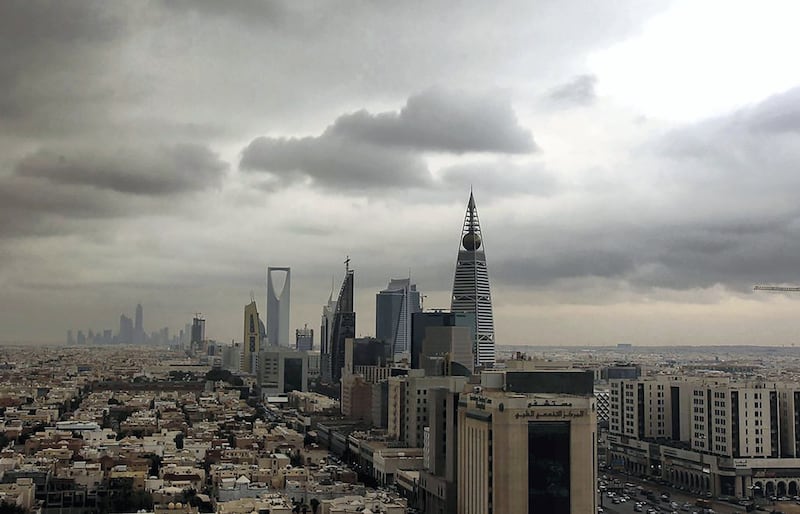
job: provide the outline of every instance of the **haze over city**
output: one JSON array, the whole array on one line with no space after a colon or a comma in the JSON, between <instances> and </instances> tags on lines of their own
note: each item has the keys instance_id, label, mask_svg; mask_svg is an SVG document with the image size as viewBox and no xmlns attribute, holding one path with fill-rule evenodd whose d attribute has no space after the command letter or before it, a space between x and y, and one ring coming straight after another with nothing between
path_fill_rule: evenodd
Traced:
<instances>
[{"instance_id":1,"label":"haze over city","mask_svg":"<svg viewBox=\"0 0 800 514\"><path fill-rule=\"evenodd\" d=\"M800 296L753 293L754 283L797 284L800 252L797 197L800 126L800 69L793 64L800 41L795 25L800 9L795 2L505 2L487 9L485 2L363 3L300 5L294 2L25 2L0 3L0 342L61 342L67 328L115 329L119 315L144 304L146 329L182 328L197 311L206 317L208 336L225 342L241 336L242 307L253 297L263 305L266 266L292 266L292 328L318 325L321 307L342 281L346 257L355 271L357 333L374 333L375 295L392 278L413 277L428 308L448 308L465 205L472 187L479 210L492 291L497 345L611 345L796 344Z\"/></svg>"}]
</instances>

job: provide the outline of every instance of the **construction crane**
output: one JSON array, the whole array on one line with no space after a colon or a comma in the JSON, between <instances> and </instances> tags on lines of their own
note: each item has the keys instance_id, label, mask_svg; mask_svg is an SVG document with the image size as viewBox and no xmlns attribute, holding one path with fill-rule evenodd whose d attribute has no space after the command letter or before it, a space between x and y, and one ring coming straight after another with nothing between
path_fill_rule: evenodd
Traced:
<instances>
[{"instance_id":1,"label":"construction crane","mask_svg":"<svg viewBox=\"0 0 800 514\"><path fill-rule=\"evenodd\" d=\"M800 292L800 286L785 286L763 285L755 285L753 288L754 291L779 292Z\"/></svg>"}]
</instances>

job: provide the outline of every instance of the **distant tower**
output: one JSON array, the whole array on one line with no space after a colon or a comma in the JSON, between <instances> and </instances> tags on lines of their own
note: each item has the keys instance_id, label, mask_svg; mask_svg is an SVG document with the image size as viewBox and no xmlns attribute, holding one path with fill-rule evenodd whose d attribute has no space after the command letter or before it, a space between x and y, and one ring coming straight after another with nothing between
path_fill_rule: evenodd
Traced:
<instances>
[{"instance_id":1,"label":"distant tower","mask_svg":"<svg viewBox=\"0 0 800 514\"><path fill-rule=\"evenodd\" d=\"M251 298L251 302L244 307L244 329L243 342L244 344L242 354L241 371L248 373L255 373L258 356L261 347L262 335L258 312L255 300Z\"/></svg>"},{"instance_id":2,"label":"distant tower","mask_svg":"<svg viewBox=\"0 0 800 514\"><path fill-rule=\"evenodd\" d=\"M488 272L479 222L473 194L471 191L462 230L454 278L451 305L451 312L475 313L475 339L473 345L473 352L476 366L492 366L495 361L495 340L492 305Z\"/></svg>"},{"instance_id":3,"label":"distant tower","mask_svg":"<svg viewBox=\"0 0 800 514\"><path fill-rule=\"evenodd\" d=\"M123 344L129 344L133 343L134 331L133 321L129 318L123 314L120 317L119 334L118 339L118 343Z\"/></svg>"},{"instance_id":4,"label":"distant tower","mask_svg":"<svg viewBox=\"0 0 800 514\"><path fill-rule=\"evenodd\" d=\"M296 350L301 351L309 351L313 350L314 329L309 328L305 323L304 328L296 330Z\"/></svg>"},{"instance_id":5,"label":"distant tower","mask_svg":"<svg viewBox=\"0 0 800 514\"><path fill-rule=\"evenodd\" d=\"M405 279L391 279L386 289L376 294L376 338L385 341L391 345L392 353L396 356L410 353L411 323L413 313L421 311L420 302L420 294L416 289L416 285L411 283L410 277Z\"/></svg>"},{"instance_id":6,"label":"distant tower","mask_svg":"<svg viewBox=\"0 0 800 514\"><path fill-rule=\"evenodd\" d=\"M266 326L268 343L273 346L290 346L291 342L289 338L290 308L290 296L291 274L289 267L268 267L267 272L267 317Z\"/></svg>"},{"instance_id":7,"label":"distant tower","mask_svg":"<svg viewBox=\"0 0 800 514\"><path fill-rule=\"evenodd\" d=\"M136 307L135 312L135 316L134 333L133 342L136 344L143 344L145 339L145 334L143 326L143 306L139 303Z\"/></svg>"},{"instance_id":8,"label":"distant tower","mask_svg":"<svg viewBox=\"0 0 800 514\"><path fill-rule=\"evenodd\" d=\"M191 349L195 350L201 347L203 341L206 339L205 334L205 326L206 320L200 317L200 313L197 313L193 319L191 329L191 340L190 338Z\"/></svg>"}]
</instances>

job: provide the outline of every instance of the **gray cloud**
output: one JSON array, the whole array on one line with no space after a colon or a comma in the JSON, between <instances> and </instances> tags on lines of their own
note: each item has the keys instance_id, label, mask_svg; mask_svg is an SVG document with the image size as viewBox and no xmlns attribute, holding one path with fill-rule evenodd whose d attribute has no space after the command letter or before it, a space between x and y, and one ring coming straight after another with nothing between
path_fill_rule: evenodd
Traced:
<instances>
[{"instance_id":1,"label":"gray cloud","mask_svg":"<svg viewBox=\"0 0 800 514\"><path fill-rule=\"evenodd\" d=\"M550 288L565 281L607 279L606 288L621 287L645 293L661 289L681 291L719 286L741 293L749 292L753 284L764 282L783 283L800 281L800 209L796 199L800 184L796 163L800 162L800 135L796 118L798 89L772 96L757 104L717 118L679 127L639 149L625 166L638 171L643 185L614 183L604 190L592 190L593 200L580 202L575 210L566 207L551 213L554 223L514 221L500 237L499 245L516 251L498 255L492 270L499 281L512 287L527 286Z\"/></svg>"},{"instance_id":2,"label":"gray cloud","mask_svg":"<svg viewBox=\"0 0 800 514\"><path fill-rule=\"evenodd\" d=\"M800 133L800 87L796 87L780 94L772 96L757 105L753 108L742 113L741 117L745 118L745 123L752 129L778 133L787 132Z\"/></svg>"},{"instance_id":3,"label":"gray cloud","mask_svg":"<svg viewBox=\"0 0 800 514\"><path fill-rule=\"evenodd\" d=\"M553 102L560 105L575 105L582 106L591 105L596 99L595 85L598 79L593 75L585 74L583 75L578 75L568 82L552 89L548 95L548 99Z\"/></svg>"},{"instance_id":4,"label":"gray cloud","mask_svg":"<svg viewBox=\"0 0 800 514\"><path fill-rule=\"evenodd\" d=\"M424 162L417 156L404 150L388 149L326 133L319 137L295 138L276 138L260 137L251 142L242 152L240 168L246 171L266 171L277 187L285 187L294 183L308 182L313 186L350 190L362 190L380 187L403 187L423 186L431 182L431 176Z\"/></svg>"},{"instance_id":5,"label":"gray cloud","mask_svg":"<svg viewBox=\"0 0 800 514\"><path fill-rule=\"evenodd\" d=\"M665 221L648 227L620 222L581 228L573 227L555 231L540 227L516 227L516 253L503 252L491 259L490 268L496 283L509 287L525 288L534 287L551 289L564 280L601 278L613 280L618 286L644 292L656 289L685 290L707 288L720 284L733 291L748 292L754 283L792 281L797 275L797 256L800 249L800 219L797 213L792 217L745 228L736 223L718 223L670 224ZM501 236L500 247L507 246L506 236ZM498 241L494 241L493 247L497 253ZM609 292L616 286L607 283Z\"/></svg>"},{"instance_id":6,"label":"gray cloud","mask_svg":"<svg viewBox=\"0 0 800 514\"><path fill-rule=\"evenodd\" d=\"M127 34L126 13L121 4L112 5L101 1L53 2L13 0L0 4L0 130L6 130L17 136L27 131L33 134L63 132L68 125L84 125L90 120L106 116L101 106L124 96L126 89L125 84L111 85L106 80L113 67L109 65L117 42Z\"/></svg>"},{"instance_id":7,"label":"gray cloud","mask_svg":"<svg viewBox=\"0 0 800 514\"><path fill-rule=\"evenodd\" d=\"M408 147L416 149L459 153L474 152L527 153L535 150L536 146L529 131L519 125L513 110L507 99L497 94L473 95L462 92L439 89L430 89L421 93L411 96L399 113L389 112L372 115L364 110L338 118L329 131L346 137L379 145Z\"/></svg>"},{"instance_id":8,"label":"gray cloud","mask_svg":"<svg viewBox=\"0 0 800 514\"><path fill-rule=\"evenodd\" d=\"M242 151L241 170L267 172L271 180L267 185L276 188L306 182L314 186L338 189L361 190L379 187L430 187L434 181L421 155L425 151L445 151L453 153L476 152L526 152L535 149L530 133L519 126L509 102L494 96L474 96L434 89L411 97L400 113L390 112L373 115L365 111L341 116L318 137L292 138L258 137ZM445 182L462 177L490 182L480 177L476 170L466 169L446 171Z\"/></svg>"},{"instance_id":9,"label":"gray cloud","mask_svg":"<svg viewBox=\"0 0 800 514\"><path fill-rule=\"evenodd\" d=\"M539 165L520 165L500 159L492 161L477 162L452 166L440 171L439 178L441 190L450 191L459 198L471 187L480 192L481 199L508 198L520 195L529 195L543 197L551 196L559 191L559 183L556 177Z\"/></svg>"},{"instance_id":10,"label":"gray cloud","mask_svg":"<svg viewBox=\"0 0 800 514\"><path fill-rule=\"evenodd\" d=\"M114 151L104 150L68 150L64 152L46 149L27 156L17 164L16 173L21 176L46 179L57 184L83 185L125 193L161 196L205 189L210 186L220 184L223 173L227 167L210 149L202 145L183 144L172 146L161 146L149 149L137 148L125 148Z\"/></svg>"},{"instance_id":11,"label":"gray cloud","mask_svg":"<svg viewBox=\"0 0 800 514\"><path fill-rule=\"evenodd\" d=\"M44 181L19 177L0 177L0 237L18 237L62 234L77 230L86 230L86 227L73 222L85 220L114 218L130 211L123 198L116 198L112 195L101 195L86 188L75 186L56 186Z\"/></svg>"}]
</instances>

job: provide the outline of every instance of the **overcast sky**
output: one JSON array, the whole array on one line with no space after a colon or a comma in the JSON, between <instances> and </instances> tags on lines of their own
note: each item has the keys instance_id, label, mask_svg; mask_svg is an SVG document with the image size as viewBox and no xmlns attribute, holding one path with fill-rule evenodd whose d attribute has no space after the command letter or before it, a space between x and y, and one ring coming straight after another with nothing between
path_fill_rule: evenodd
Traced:
<instances>
[{"instance_id":1,"label":"overcast sky","mask_svg":"<svg viewBox=\"0 0 800 514\"><path fill-rule=\"evenodd\" d=\"M321 307L342 278L347 254L356 273L357 332L374 334L374 296L390 279L411 274L429 307L448 308L459 235L470 187L474 189L487 252L498 344L791 344L800 341L800 297L751 292L753 283L800 283L800 68L797 64L799 6L797 2L524 0L517 2L436 2L106 1L0 2L0 341L63 341L67 330L117 328L119 316L143 302L146 329L181 328L198 311L206 317L209 336L225 341L242 338L242 310L253 292L263 312L266 266L292 266L292 329L306 323L318 330Z\"/></svg>"}]
</instances>

